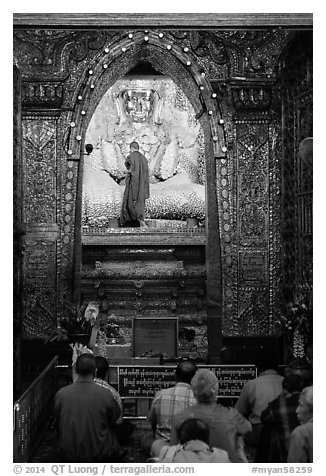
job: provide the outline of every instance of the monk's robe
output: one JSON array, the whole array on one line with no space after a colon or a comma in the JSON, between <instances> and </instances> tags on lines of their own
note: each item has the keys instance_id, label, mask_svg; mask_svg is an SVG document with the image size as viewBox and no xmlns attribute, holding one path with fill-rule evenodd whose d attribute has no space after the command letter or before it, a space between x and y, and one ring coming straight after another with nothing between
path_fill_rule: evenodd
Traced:
<instances>
[{"instance_id":1,"label":"monk's robe","mask_svg":"<svg viewBox=\"0 0 326 476\"><path fill-rule=\"evenodd\" d=\"M127 158L125 164L128 171L122 205L120 221L122 226L123 226L129 222L144 220L145 214L145 201L149 196L149 172L147 160L144 155L137 151L133 151Z\"/></svg>"}]
</instances>

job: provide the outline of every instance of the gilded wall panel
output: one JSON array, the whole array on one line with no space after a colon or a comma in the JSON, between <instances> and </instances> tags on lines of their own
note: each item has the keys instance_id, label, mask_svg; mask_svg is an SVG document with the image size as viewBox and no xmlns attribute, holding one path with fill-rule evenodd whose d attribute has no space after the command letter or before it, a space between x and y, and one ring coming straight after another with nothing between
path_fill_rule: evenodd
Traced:
<instances>
[{"instance_id":1,"label":"gilded wall panel","mask_svg":"<svg viewBox=\"0 0 326 476\"><path fill-rule=\"evenodd\" d=\"M269 292L268 285L253 286L239 287L238 298L238 327L239 335L243 335L247 336L252 335L269 335L269 311L268 307L269 297Z\"/></svg>"},{"instance_id":2,"label":"gilded wall panel","mask_svg":"<svg viewBox=\"0 0 326 476\"><path fill-rule=\"evenodd\" d=\"M56 285L57 279L56 254L57 240L59 236L59 231L57 223L57 171L56 148L56 119L49 116L37 117L24 115L22 122L22 141L24 206L24 218L27 233L24 238L24 278L23 295L25 312L23 322L23 333L25 337L39 337L48 335L49 331L55 327L57 318L56 307Z\"/></svg>"},{"instance_id":3,"label":"gilded wall panel","mask_svg":"<svg viewBox=\"0 0 326 476\"><path fill-rule=\"evenodd\" d=\"M238 268L238 311L239 329L246 334L249 333L253 335L267 333L269 328L269 256L268 252L269 232L269 137L269 124L265 121L255 122L253 114L248 114L246 121L243 117L236 126L237 164L237 214Z\"/></svg>"},{"instance_id":4,"label":"gilded wall panel","mask_svg":"<svg viewBox=\"0 0 326 476\"><path fill-rule=\"evenodd\" d=\"M268 147L268 125L246 124L238 124L237 129L238 169L238 188L237 192L238 196L239 222L239 242L241 246L266 246L268 234L268 167L269 163L268 156L269 152Z\"/></svg>"},{"instance_id":5,"label":"gilded wall panel","mask_svg":"<svg viewBox=\"0 0 326 476\"><path fill-rule=\"evenodd\" d=\"M25 311L23 321L23 333L24 337L46 337L56 325L56 241L53 241L56 231L48 233L48 230L40 233L28 233L25 240L24 251L24 307ZM38 234L43 234L44 238L40 238ZM47 234L50 239L44 239Z\"/></svg>"},{"instance_id":6,"label":"gilded wall panel","mask_svg":"<svg viewBox=\"0 0 326 476\"><path fill-rule=\"evenodd\" d=\"M23 147L25 194L24 203L25 218L27 223L44 223L56 221L56 164L55 133L55 120L33 119L23 119Z\"/></svg>"}]
</instances>

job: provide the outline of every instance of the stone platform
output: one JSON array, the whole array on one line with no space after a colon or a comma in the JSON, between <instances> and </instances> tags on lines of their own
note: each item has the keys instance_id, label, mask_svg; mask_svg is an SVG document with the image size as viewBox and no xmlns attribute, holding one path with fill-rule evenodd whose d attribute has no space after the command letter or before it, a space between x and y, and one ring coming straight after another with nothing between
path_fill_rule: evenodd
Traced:
<instances>
[{"instance_id":1,"label":"stone platform","mask_svg":"<svg viewBox=\"0 0 326 476\"><path fill-rule=\"evenodd\" d=\"M81 292L84 301L100 301L101 305L102 318L117 326L119 333L118 344L129 344L132 339L132 317L178 317L180 333L184 333L185 326L195 335L195 340L180 339L180 352L196 352L200 348L203 354L207 343L205 332L206 308L206 269L205 246L205 229L201 226L191 226L186 221L166 220L146 220L147 226L140 228L119 228L116 224L109 228L83 227L82 234L82 251Z\"/></svg>"},{"instance_id":2,"label":"stone platform","mask_svg":"<svg viewBox=\"0 0 326 476\"><path fill-rule=\"evenodd\" d=\"M149 225L145 227L128 227L122 228L117 226L113 226L109 228L97 227L88 227L84 226L82 229L82 243L85 246L100 245L114 245L119 244L140 246L149 244L154 245L161 245L163 244L191 246L205 245L205 228L197 226L188 226L187 222L171 220L146 220Z\"/></svg>"},{"instance_id":3,"label":"stone platform","mask_svg":"<svg viewBox=\"0 0 326 476\"><path fill-rule=\"evenodd\" d=\"M206 277L205 254L205 247L202 239L204 235L197 233L198 242L189 234L173 234L173 242L170 241L168 234L162 232L155 235L147 229L139 233L133 229L104 234L91 234L83 236L81 280L81 291L85 300L106 299L111 313L122 316L125 309L129 314L134 312L147 313L151 312L164 314L173 312L177 315L199 313L205 309L205 283Z\"/></svg>"}]
</instances>

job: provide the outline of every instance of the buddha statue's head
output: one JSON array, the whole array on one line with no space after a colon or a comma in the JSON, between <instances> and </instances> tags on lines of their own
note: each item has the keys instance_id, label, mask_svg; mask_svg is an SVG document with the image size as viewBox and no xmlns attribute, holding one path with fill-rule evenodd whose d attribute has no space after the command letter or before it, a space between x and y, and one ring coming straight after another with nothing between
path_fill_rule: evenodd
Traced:
<instances>
[{"instance_id":1,"label":"buddha statue's head","mask_svg":"<svg viewBox=\"0 0 326 476\"><path fill-rule=\"evenodd\" d=\"M143 123L147 122L151 119L155 122L159 122L158 117L159 114L158 109L159 96L157 92L151 89L137 88L132 89L127 89L123 90L118 94L117 101L118 113L119 119L122 123L126 120L137 123Z\"/></svg>"},{"instance_id":2,"label":"buddha statue's head","mask_svg":"<svg viewBox=\"0 0 326 476\"><path fill-rule=\"evenodd\" d=\"M128 117L134 122L146 122L151 115L153 111L153 105L154 99L152 90L133 89L129 89L122 92L123 103L125 112Z\"/></svg>"}]
</instances>

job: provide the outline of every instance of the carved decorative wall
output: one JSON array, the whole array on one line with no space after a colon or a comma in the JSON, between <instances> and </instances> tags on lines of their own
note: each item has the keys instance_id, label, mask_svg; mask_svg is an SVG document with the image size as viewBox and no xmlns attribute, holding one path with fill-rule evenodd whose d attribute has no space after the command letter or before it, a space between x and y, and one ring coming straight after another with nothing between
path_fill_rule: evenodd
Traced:
<instances>
[{"instance_id":1,"label":"carved decorative wall","mask_svg":"<svg viewBox=\"0 0 326 476\"><path fill-rule=\"evenodd\" d=\"M58 237L57 212L57 182L56 133L57 127L55 118L51 116L45 116L25 115L22 121L22 129L23 139L22 143L23 181L24 196L23 207L23 214L25 218L26 230L24 249L24 297L25 311L23 323L23 331L25 336L47 336L56 324L57 315L56 310L56 241Z\"/></svg>"},{"instance_id":2,"label":"carved decorative wall","mask_svg":"<svg viewBox=\"0 0 326 476\"><path fill-rule=\"evenodd\" d=\"M56 223L56 162L55 143L56 125L55 120L42 118L27 118L25 117L23 121L23 145L25 190L24 211L27 223Z\"/></svg>"},{"instance_id":3,"label":"carved decorative wall","mask_svg":"<svg viewBox=\"0 0 326 476\"><path fill-rule=\"evenodd\" d=\"M221 242L221 275L211 281L210 298L214 301L214 285L223 279L223 331L225 335L252 335L273 333L273 315L278 291L281 261L280 250L280 156L277 151L281 119L275 83L279 55L295 33L290 30L221 30L217 31L195 30L184 31L152 30L147 33L135 30L87 30L37 29L15 31L15 49L23 81L23 147L25 200L24 210L30 234L25 253L26 267L25 273L26 335L35 336L55 325L56 318L67 315L79 276L78 261L79 246L78 229L81 223L81 192L83 140L90 120L104 92L118 79L141 60L146 60L159 71L170 76L183 91L191 103L204 130L208 199L217 202L218 216L212 216L209 243ZM217 257L215 250L209 259L216 264Z\"/></svg>"},{"instance_id":4,"label":"carved decorative wall","mask_svg":"<svg viewBox=\"0 0 326 476\"><path fill-rule=\"evenodd\" d=\"M275 331L273 323L276 311L276 302L280 287L280 263L282 258L280 252L281 239L280 234L280 197L281 179L279 138L278 107L277 97L268 80L264 83L258 80L254 83L234 81L226 93L229 98L225 103L226 132L228 139L228 167L230 176L232 221L232 236L229 261L232 265L229 271L229 278L225 281L224 308L224 332L228 335L268 335Z\"/></svg>"},{"instance_id":5,"label":"carved decorative wall","mask_svg":"<svg viewBox=\"0 0 326 476\"><path fill-rule=\"evenodd\" d=\"M305 293L311 298L313 277L312 272L313 255L312 242L312 193L313 181L312 156L310 163L301 159L299 152L300 143L304 138L313 137L313 111L312 34L307 32L299 35L290 43L283 56L280 64L281 94L283 105L283 119L284 123L283 146L283 225L282 231L284 247L283 288L283 298L290 301L295 299L296 294Z\"/></svg>"}]
</instances>

